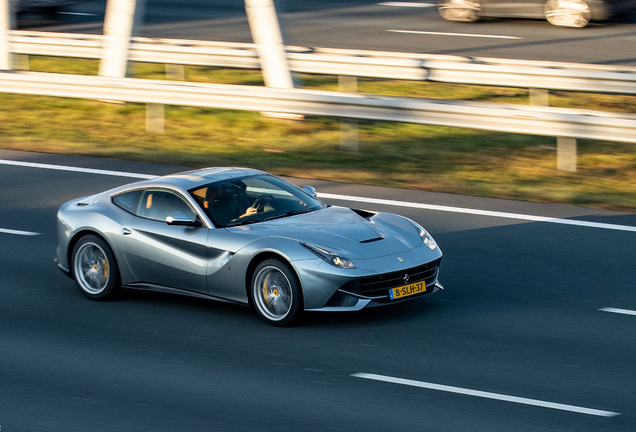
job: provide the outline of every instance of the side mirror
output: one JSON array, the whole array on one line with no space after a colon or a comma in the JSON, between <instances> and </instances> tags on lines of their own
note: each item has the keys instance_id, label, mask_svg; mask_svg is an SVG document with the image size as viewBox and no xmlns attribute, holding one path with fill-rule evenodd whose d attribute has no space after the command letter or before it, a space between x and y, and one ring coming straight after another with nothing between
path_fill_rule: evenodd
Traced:
<instances>
[{"instance_id":1,"label":"side mirror","mask_svg":"<svg viewBox=\"0 0 636 432\"><path fill-rule=\"evenodd\" d=\"M195 219L195 220L192 219L183 212L178 211L166 217L166 222L170 225L185 226L189 226L196 227L201 226L201 223Z\"/></svg>"},{"instance_id":2,"label":"side mirror","mask_svg":"<svg viewBox=\"0 0 636 432\"><path fill-rule=\"evenodd\" d=\"M316 190L315 188L311 186L305 185L303 188L304 191L312 197L316 198L317 194Z\"/></svg>"}]
</instances>

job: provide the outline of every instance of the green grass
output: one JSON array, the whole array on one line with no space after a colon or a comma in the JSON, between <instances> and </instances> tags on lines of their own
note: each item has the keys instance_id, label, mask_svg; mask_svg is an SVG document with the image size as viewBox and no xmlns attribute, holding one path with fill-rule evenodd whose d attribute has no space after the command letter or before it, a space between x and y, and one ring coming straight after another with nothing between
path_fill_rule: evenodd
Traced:
<instances>
[{"instance_id":1,"label":"green grass","mask_svg":"<svg viewBox=\"0 0 636 432\"><path fill-rule=\"evenodd\" d=\"M310 117L302 121L284 121L269 119L253 112L166 106L165 134L148 133L145 129L145 106L141 104L110 104L97 101L7 94L0 94L0 148L70 154L183 165L194 167L231 165L254 167L282 175L540 202L563 203L636 212L636 149L633 145L579 140L578 172L573 173L556 170L555 138L385 122L359 121L359 152L340 149L340 122L337 118ZM359 92L367 93L528 104L528 90L384 80L358 79ZM636 97L557 92L551 95L551 105L636 113ZM259 71L185 67L186 80L251 85L264 85ZM98 62L83 60L65 60L31 57L30 70L66 73L96 74ZM338 90L337 77L300 76L304 88ZM165 68L161 65L137 64L134 68L134 76L151 79L165 79Z\"/></svg>"}]
</instances>

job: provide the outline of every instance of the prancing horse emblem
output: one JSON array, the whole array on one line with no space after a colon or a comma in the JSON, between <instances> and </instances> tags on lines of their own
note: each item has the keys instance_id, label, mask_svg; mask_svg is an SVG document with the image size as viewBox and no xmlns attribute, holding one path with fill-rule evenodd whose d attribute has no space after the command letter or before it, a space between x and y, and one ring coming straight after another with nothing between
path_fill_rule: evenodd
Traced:
<instances>
[{"instance_id":1,"label":"prancing horse emblem","mask_svg":"<svg viewBox=\"0 0 636 432\"><path fill-rule=\"evenodd\" d=\"M407 274L406 273L403 279L404 284L407 284L409 280L409 275Z\"/></svg>"}]
</instances>

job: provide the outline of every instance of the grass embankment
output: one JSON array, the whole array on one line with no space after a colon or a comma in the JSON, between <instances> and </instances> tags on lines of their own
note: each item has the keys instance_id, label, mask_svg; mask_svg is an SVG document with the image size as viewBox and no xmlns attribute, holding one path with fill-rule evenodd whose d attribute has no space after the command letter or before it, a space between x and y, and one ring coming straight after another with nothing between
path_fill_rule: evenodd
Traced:
<instances>
[{"instance_id":1,"label":"grass embankment","mask_svg":"<svg viewBox=\"0 0 636 432\"><path fill-rule=\"evenodd\" d=\"M359 152L340 150L340 121L335 118L313 117L293 122L268 119L255 112L233 111L172 106L166 108L165 134L145 132L145 104L110 104L97 101L5 94L0 94L0 148L83 155L201 167L219 165L249 166L282 175L541 202L563 203L636 212L636 149L635 145L579 140L578 172L573 173L556 170L556 138L384 122L359 121ZM371 79L358 79L358 91L363 93L528 104L528 90ZM550 92L550 105L555 106L636 113L636 97L558 92ZM185 74L188 81L252 85L264 85L260 72L186 66ZM66 73L97 74L97 61L31 57L30 70ZM301 79L305 89L338 90L337 77L304 75ZM165 79L164 65L137 64L134 73L139 78Z\"/></svg>"}]
</instances>

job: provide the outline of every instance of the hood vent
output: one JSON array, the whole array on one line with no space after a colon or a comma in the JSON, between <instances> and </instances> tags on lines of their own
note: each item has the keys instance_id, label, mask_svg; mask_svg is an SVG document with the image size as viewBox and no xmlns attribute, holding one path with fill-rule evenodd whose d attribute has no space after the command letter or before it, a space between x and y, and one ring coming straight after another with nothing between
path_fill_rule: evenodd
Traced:
<instances>
[{"instance_id":1,"label":"hood vent","mask_svg":"<svg viewBox=\"0 0 636 432\"><path fill-rule=\"evenodd\" d=\"M369 243L370 243L382 240L385 238L383 237L376 237L378 238L373 238L365 240L360 241L358 242L362 244Z\"/></svg>"},{"instance_id":2,"label":"hood vent","mask_svg":"<svg viewBox=\"0 0 636 432\"><path fill-rule=\"evenodd\" d=\"M368 220L369 220L378 213L376 212L375 212L359 209L351 208L352 212L353 211L360 216Z\"/></svg>"}]
</instances>

